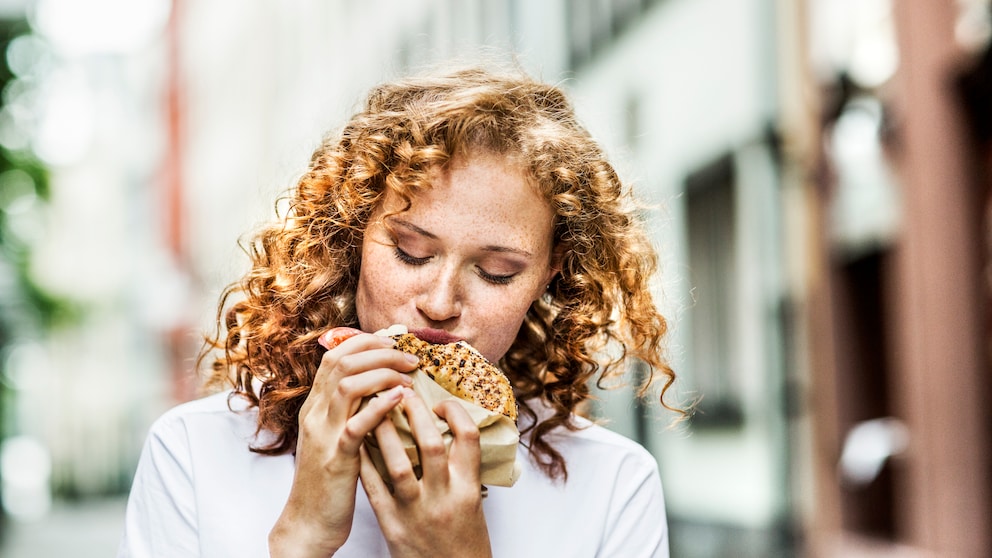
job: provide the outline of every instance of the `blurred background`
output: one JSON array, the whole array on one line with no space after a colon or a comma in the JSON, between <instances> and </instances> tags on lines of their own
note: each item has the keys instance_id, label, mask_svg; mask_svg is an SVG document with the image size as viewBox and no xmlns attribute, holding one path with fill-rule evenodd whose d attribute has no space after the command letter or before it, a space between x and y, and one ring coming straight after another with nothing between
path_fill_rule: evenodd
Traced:
<instances>
[{"instance_id":1,"label":"blurred background","mask_svg":"<svg viewBox=\"0 0 992 558\"><path fill-rule=\"evenodd\" d=\"M642 197L659 207L647 216L664 259L657 292L672 325L671 353L682 402L699 400L696 414L682 428L668 428L673 417L621 390L604 393L596 410L609 426L642 442L658 458L666 491L674 557L992 557L992 382L989 375L992 148L992 19L989 0L467 0L237 2L223 0L0 0L0 435L0 555L10 557L113 556L121 530L124 501L147 428L163 410L197 395L193 361L222 287L246 269L237 239L273 213L273 200L295 182L323 134L341 125L371 85L434 62L483 51L490 57L512 58L535 76L568 89L583 119Z\"/></svg>"}]
</instances>

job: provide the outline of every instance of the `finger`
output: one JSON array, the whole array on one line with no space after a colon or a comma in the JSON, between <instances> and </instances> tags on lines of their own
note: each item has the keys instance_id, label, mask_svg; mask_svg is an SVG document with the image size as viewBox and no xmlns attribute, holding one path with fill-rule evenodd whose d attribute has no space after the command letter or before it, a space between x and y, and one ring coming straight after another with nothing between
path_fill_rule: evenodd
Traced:
<instances>
[{"instance_id":1,"label":"finger","mask_svg":"<svg viewBox=\"0 0 992 558\"><path fill-rule=\"evenodd\" d=\"M392 507L395 505L388 486L375 466L369 454L366 445L360 446L360 476L362 485L371 504L378 516L381 509Z\"/></svg>"},{"instance_id":2,"label":"finger","mask_svg":"<svg viewBox=\"0 0 992 558\"><path fill-rule=\"evenodd\" d=\"M389 422L386 418L388 414L402 399L402 386L397 386L370 399L368 405L345 422L344 430L338 440L338 446L345 455L356 455L365 437L369 434L379 425L384 422Z\"/></svg>"},{"instance_id":3,"label":"finger","mask_svg":"<svg viewBox=\"0 0 992 558\"><path fill-rule=\"evenodd\" d=\"M455 471L457 475L474 485L479 485L481 462L480 432L476 424L468 413L457 401L447 400L438 404L434 410L438 415L447 422L454 438L449 453L448 460L452 471Z\"/></svg>"},{"instance_id":4,"label":"finger","mask_svg":"<svg viewBox=\"0 0 992 558\"><path fill-rule=\"evenodd\" d=\"M448 481L448 457L443 438L435 423L435 414L429 410L422 398L414 393L404 399L403 410L407 417L410 424L411 432L417 445L423 474L422 478L427 488L440 487L446 486Z\"/></svg>"},{"instance_id":5,"label":"finger","mask_svg":"<svg viewBox=\"0 0 992 558\"><path fill-rule=\"evenodd\" d=\"M419 364L419 359L415 356L395 349L378 347L340 356L336 361L337 368L343 376L351 375L375 368L388 368L403 372L413 371Z\"/></svg>"},{"instance_id":6,"label":"finger","mask_svg":"<svg viewBox=\"0 0 992 558\"><path fill-rule=\"evenodd\" d=\"M321 335L318 339L318 343L326 349L332 349L348 338L362 333L362 331L358 329L347 327L335 327Z\"/></svg>"},{"instance_id":7,"label":"finger","mask_svg":"<svg viewBox=\"0 0 992 558\"><path fill-rule=\"evenodd\" d=\"M397 430L391 420L384 420L374 430L377 444L394 490L393 494L396 498L408 501L414 499L419 493L419 483L412 464ZM408 396L409 388L402 388L403 394Z\"/></svg>"},{"instance_id":8,"label":"finger","mask_svg":"<svg viewBox=\"0 0 992 558\"><path fill-rule=\"evenodd\" d=\"M338 378L355 374L375 368L389 368L403 372L412 371L419 363L418 357L385 346L374 341L366 345L358 346L347 346L350 339L336 348L328 351L323 355L317 375L321 376L321 369L325 370L323 375L325 379Z\"/></svg>"},{"instance_id":9,"label":"finger","mask_svg":"<svg viewBox=\"0 0 992 558\"><path fill-rule=\"evenodd\" d=\"M391 369L382 368L343 378L336 382L315 382L311 387L310 392L300 412L300 418L312 417L317 420L340 424L347 420L358 411L364 398L369 397L397 386L410 386L413 380L407 375Z\"/></svg>"},{"instance_id":10,"label":"finger","mask_svg":"<svg viewBox=\"0 0 992 558\"><path fill-rule=\"evenodd\" d=\"M339 343L339 346L344 346L349 349L353 349L364 350L373 347L393 347L395 344L395 340L387 336L361 332L357 334L345 336Z\"/></svg>"},{"instance_id":11,"label":"finger","mask_svg":"<svg viewBox=\"0 0 992 558\"><path fill-rule=\"evenodd\" d=\"M383 368L345 377L339 380L332 395L332 400L328 406L328 416L332 419L346 420L357 412L363 399L398 386L403 387L408 387L412 385L412 380L408 375L397 372L391 369Z\"/></svg>"},{"instance_id":12,"label":"finger","mask_svg":"<svg viewBox=\"0 0 992 558\"><path fill-rule=\"evenodd\" d=\"M326 381L328 376L337 370L340 360L350 355L377 349L387 349L392 347L394 343L392 339L366 334L357 334L346 339L336 346L328 350L322 355L320 365L315 375L314 383ZM338 376L342 375L338 370Z\"/></svg>"},{"instance_id":13,"label":"finger","mask_svg":"<svg viewBox=\"0 0 992 558\"><path fill-rule=\"evenodd\" d=\"M317 392L316 397L330 396L334 393L342 379L358 375L376 369L386 369L406 374L417 367L416 357L381 345L375 345L376 336L364 335L351 338L335 349L325 352L312 384L312 390ZM363 340L363 345L354 345L348 348L347 344L358 337L372 337L372 345L364 344L368 341ZM409 380L400 380L400 382L410 385ZM362 393L358 396L370 395L370 393ZM359 350L351 353L345 351Z\"/></svg>"}]
</instances>

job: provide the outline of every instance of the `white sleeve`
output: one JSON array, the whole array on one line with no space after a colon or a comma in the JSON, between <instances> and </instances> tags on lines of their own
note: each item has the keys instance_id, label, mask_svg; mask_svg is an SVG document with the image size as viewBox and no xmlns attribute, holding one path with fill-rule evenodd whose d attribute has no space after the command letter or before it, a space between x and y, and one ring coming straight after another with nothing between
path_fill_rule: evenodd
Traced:
<instances>
[{"instance_id":1,"label":"white sleeve","mask_svg":"<svg viewBox=\"0 0 992 558\"><path fill-rule=\"evenodd\" d=\"M632 454L621 466L607 518L606 534L598 555L602 557L659 558L669 558L668 528L662 487L656 463L652 457L645 458Z\"/></svg>"},{"instance_id":2,"label":"white sleeve","mask_svg":"<svg viewBox=\"0 0 992 558\"><path fill-rule=\"evenodd\" d=\"M180 417L167 414L153 424L141 454L127 504L124 531L118 552L118 558L142 558L163 557L178 558L199 556L196 503L193 485L192 467L185 424Z\"/></svg>"}]
</instances>

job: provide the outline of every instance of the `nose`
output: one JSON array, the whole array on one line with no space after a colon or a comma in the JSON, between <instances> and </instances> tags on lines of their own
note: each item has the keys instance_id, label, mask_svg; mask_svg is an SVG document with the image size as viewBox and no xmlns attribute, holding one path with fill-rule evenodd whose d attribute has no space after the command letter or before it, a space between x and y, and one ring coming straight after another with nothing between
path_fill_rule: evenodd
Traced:
<instances>
[{"instance_id":1,"label":"nose","mask_svg":"<svg viewBox=\"0 0 992 558\"><path fill-rule=\"evenodd\" d=\"M437 276L428 281L417 300L417 307L423 316L432 322L444 322L460 316L462 307L462 292L456 270L445 270Z\"/></svg>"}]
</instances>

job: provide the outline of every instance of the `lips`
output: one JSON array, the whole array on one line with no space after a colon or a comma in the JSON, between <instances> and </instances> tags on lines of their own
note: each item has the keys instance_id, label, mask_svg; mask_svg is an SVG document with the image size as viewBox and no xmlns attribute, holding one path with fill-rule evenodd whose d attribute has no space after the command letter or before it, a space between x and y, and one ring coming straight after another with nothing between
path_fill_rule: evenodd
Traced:
<instances>
[{"instance_id":1,"label":"lips","mask_svg":"<svg viewBox=\"0 0 992 558\"><path fill-rule=\"evenodd\" d=\"M430 328L422 328L409 331L418 338L424 341L434 344L443 344L454 343L462 340L462 338L453 335L446 331Z\"/></svg>"}]
</instances>

